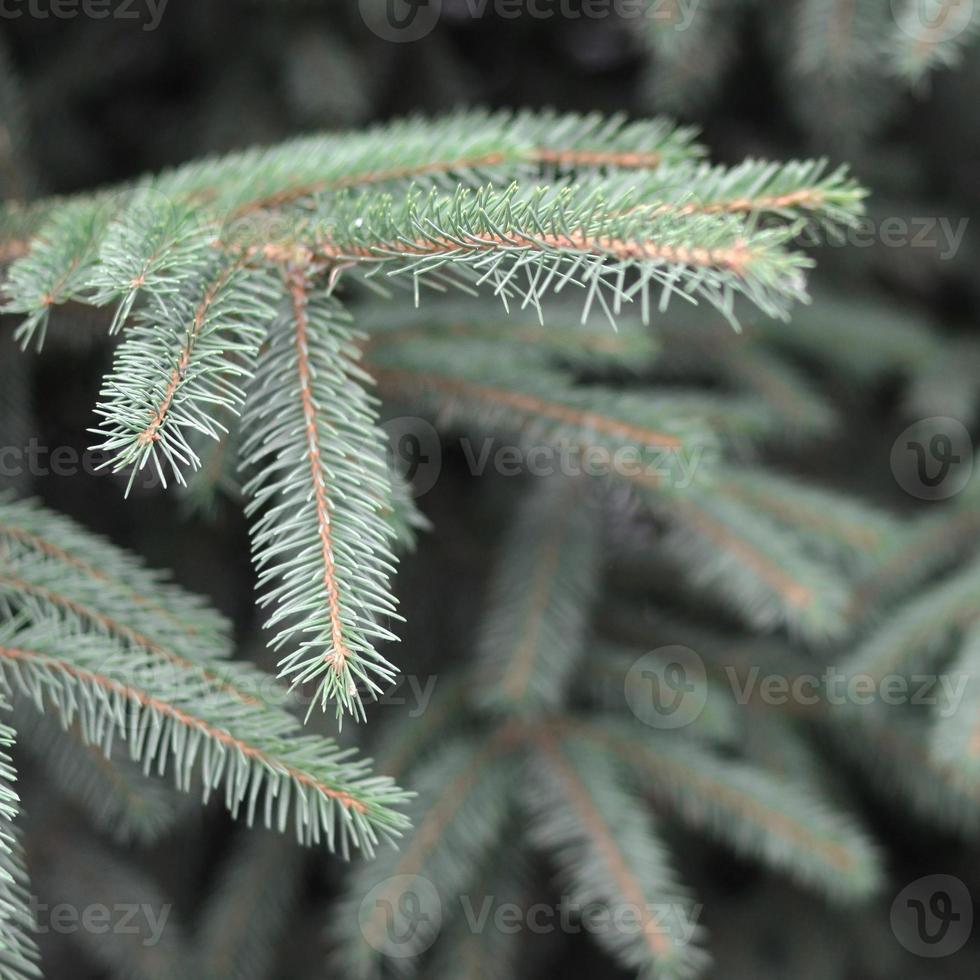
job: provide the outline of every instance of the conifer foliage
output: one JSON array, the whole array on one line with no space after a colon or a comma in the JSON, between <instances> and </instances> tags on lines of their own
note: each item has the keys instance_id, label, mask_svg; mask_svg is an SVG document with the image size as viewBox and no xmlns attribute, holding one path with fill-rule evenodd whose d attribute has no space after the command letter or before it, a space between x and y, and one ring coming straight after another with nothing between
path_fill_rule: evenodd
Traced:
<instances>
[{"instance_id":1,"label":"conifer foliage","mask_svg":"<svg viewBox=\"0 0 980 980\"><path fill-rule=\"evenodd\" d=\"M707 169L692 133L665 123L554 115L468 113L434 121L414 119L369 131L330 135L186 166L107 193L10 212L26 235L7 247L25 253L7 269L5 310L23 317L15 335L24 347L43 345L53 309L69 302L107 309L107 329L120 337L96 407L95 437L112 471L155 474L163 485L208 478L208 443L231 439L242 466L259 593L283 679L316 686L314 705L358 718L397 673L386 648L397 618L391 587L396 548L420 522L399 473L388 465L376 389L391 390L421 407L449 398L460 423L610 449L637 446L646 465L662 457L664 483L675 482L677 451L715 452L717 440L696 393L682 399L624 396L581 385L553 359L554 348L588 364L593 349L615 348L617 320L640 339L631 310L643 321L669 302L704 301L734 322L737 298L780 317L805 293L806 257L791 244L804 222L830 228L859 214L862 192L844 173L813 164L748 163L732 171ZM43 711L53 709L72 737L115 758L126 753L147 772L172 770L179 789L220 790L230 811L343 851L393 839L405 830L404 793L326 738L302 732L283 692L256 669L231 659L228 626L208 607L111 545L33 503L4 498L0 504L2 671L10 696ZM523 539L540 531L533 517L511 547L528 565L534 605L519 612L524 576L506 572L480 648L487 675L480 700L497 715L528 716L558 705L577 668L569 650L582 645L598 550L580 487L538 504L549 526L538 550ZM364 284L384 293L406 287L424 311L437 293L457 289L502 301L501 324L473 337L413 338L396 328L364 335L344 303ZM595 852L588 813L569 812L557 834L597 862L580 887L608 895L623 884ZM564 757L550 793L618 798L626 789L578 784L593 746ZM510 359L508 332L525 326L540 339L524 369ZM636 811L637 846L649 852L652 889L665 859ZM565 752L563 737L553 723L536 738L545 759ZM774 600L785 617L808 616L788 594ZM10 944L23 972L30 970L29 946ZM689 955L658 941L666 966ZM638 966L652 950L612 950ZM551 294L563 296L558 322L546 310ZM658 493L643 476L641 493Z\"/></svg>"},{"instance_id":2,"label":"conifer foliage","mask_svg":"<svg viewBox=\"0 0 980 980\"><path fill-rule=\"evenodd\" d=\"M866 331L847 349L814 341L835 326L833 295L807 306L812 259L797 242L837 234L861 216L864 191L846 170L815 160L711 165L694 132L667 122L548 113L467 112L297 140L189 164L94 195L4 208L5 305L24 353L58 356L58 309L93 308L115 346L90 431L123 495L148 474L201 500L238 497L249 522L255 579L277 677L234 655L230 626L217 612L136 557L38 502L0 495L0 743L28 737L59 785L102 830L124 840L153 841L177 821L181 805L144 777L171 775L178 790L220 799L233 815L358 860L328 921L332 963L343 975L508 976L522 939L466 927L458 899L531 893L538 864L572 905L632 910L637 928L597 933L602 953L644 978L695 978L710 963L710 939L699 921L697 895L684 884L684 833L709 838L840 906L870 900L884 880L883 860L854 803L796 717L737 695L746 676L843 657L849 673L909 674L925 660L976 687L979 525L975 496L966 493L930 522L901 522L880 508L782 473L765 453L840 432L836 406L798 367L809 356L847 374L914 374L931 339L924 329ZM469 660L448 667L426 712L369 725L373 762L321 728L363 720L399 675L396 562L427 524L381 422L393 405L433 422L442 437L501 438L570 455L579 471L524 480L496 548ZM822 700L813 710L814 729L867 764L855 745L879 744L876 784L959 830L979 824L976 717L830 710ZM216 976L229 961L251 976L295 895L299 861L268 834L234 849L186 962ZM0 961L15 978L38 976L18 834L13 766L0 754ZM671 678L673 644L697 651L704 670L683 725L643 708L651 678ZM221 896L260 883L271 861L282 875L258 898L245 958ZM924 568L951 574L886 624L885 612L922 581ZM924 741L928 758L914 774L902 766L902 738ZM654 604L623 584L640 580L661 596ZM113 804L98 798L108 758ZM113 948L110 970L137 971Z\"/></svg>"}]
</instances>

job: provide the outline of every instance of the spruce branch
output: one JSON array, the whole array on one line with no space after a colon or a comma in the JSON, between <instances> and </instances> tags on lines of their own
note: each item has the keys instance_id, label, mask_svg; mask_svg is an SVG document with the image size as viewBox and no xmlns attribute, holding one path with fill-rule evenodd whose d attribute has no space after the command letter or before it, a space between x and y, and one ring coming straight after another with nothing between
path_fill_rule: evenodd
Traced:
<instances>
[{"instance_id":1,"label":"spruce branch","mask_svg":"<svg viewBox=\"0 0 980 980\"><path fill-rule=\"evenodd\" d=\"M178 482L185 483L184 468L201 466L187 435L192 430L220 440L223 427L214 417L221 408L237 414L245 400L242 380L250 378L266 326L275 315L281 293L268 271L243 269L238 263L221 262L212 254L179 289L154 292L153 301L141 311L116 352L113 370L106 378L96 412L104 421L93 432L104 440L93 448L108 453L113 471L130 468L130 488L137 474L151 464L165 487L168 467Z\"/></svg>"},{"instance_id":2,"label":"spruce branch","mask_svg":"<svg viewBox=\"0 0 980 980\"><path fill-rule=\"evenodd\" d=\"M961 760L946 761L933 743L936 729L931 718L914 712L891 713L886 716L877 713L859 718L853 713L828 729L835 747L861 770L885 797L901 800L918 819L932 823L972 839L980 826L980 784Z\"/></svg>"},{"instance_id":3,"label":"spruce branch","mask_svg":"<svg viewBox=\"0 0 980 980\"><path fill-rule=\"evenodd\" d=\"M225 669L231 650L229 625L199 599L171 584L161 574L147 570L130 556L65 519L30 502L0 501L0 553L5 558L0 575L0 595L9 607L36 624L51 618L65 620L81 630L92 630L136 654L153 656L181 671L188 671L242 704L257 704L265 689L259 681L263 675L239 665L236 682Z\"/></svg>"},{"instance_id":4,"label":"spruce branch","mask_svg":"<svg viewBox=\"0 0 980 980\"><path fill-rule=\"evenodd\" d=\"M95 198L64 202L54 208L26 253L10 268L4 289L7 300L3 308L4 312L24 314L24 318L13 335L24 347L33 341L43 345L51 308L84 295L97 262L99 245L113 213L102 197Z\"/></svg>"},{"instance_id":5,"label":"spruce branch","mask_svg":"<svg viewBox=\"0 0 980 980\"><path fill-rule=\"evenodd\" d=\"M847 611L849 621L858 625L875 621L896 598L928 582L935 576L949 571L956 562L971 559L980 544L980 511L967 500L949 512L934 516L928 516L915 521L906 531L890 541L884 555L856 582Z\"/></svg>"},{"instance_id":6,"label":"spruce branch","mask_svg":"<svg viewBox=\"0 0 980 980\"><path fill-rule=\"evenodd\" d=\"M509 810L509 785L514 779L513 751L518 743L518 728L507 724L481 743L471 738L455 739L444 747L417 773L418 802L412 812L413 828L405 837L399 853L389 852L359 866L347 889L344 914L333 918L331 932L337 945L333 960L345 975L358 978L376 975L382 955L394 969L411 974L418 966L417 953L432 942L431 929L441 921L442 912L452 914L455 900L478 875L484 853L499 841Z\"/></svg>"},{"instance_id":7,"label":"spruce branch","mask_svg":"<svg viewBox=\"0 0 980 980\"><path fill-rule=\"evenodd\" d=\"M174 674L169 665L149 657L135 663L130 651L109 647L101 637L75 631L65 623L49 621L26 627L13 620L0 631L0 670L8 687L43 711L47 704L59 713L65 725L77 720L84 739L109 753L116 737L127 742L131 758L162 774L171 760L177 787L186 792L196 771L203 782L205 799L222 785L227 809L252 823L259 813L266 825L283 831L291 820L298 839L309 845L323 843L346 857L354 846L371 856L379 840L392 840L404 826L404 819L390 808L404 802L404 794L382 777L371 777L364 763L354 761L330 740L298 734L299 725L291 715L269 709L251 708L187 675ZM135 670L141 683L132 682Z\"/></svg>"},{"instance_id":8,"label":"spruce branch","mask_svg":"<svg viewBox=\"0 0 980 980\"><path fill-rule=\"evenodd\" d=\"M601 526L591 511L589 496L580 481L561 478L539 481L503 542L477 642L477 654L481 663L477 702L494 711L536 716L542 711L560 706L569 680L583 654L590 606L598 585Z\"/></svg>"},{"instance_id":9,"label":"spruce branch","mask_svg":"<svg viewBox=\"0 0 980 980\"><path fill-rule=\"evenodd\" d=\"M253 831L237 841L221 871L214 893L204 909L195 939L189 974L200 980L222 980L232 976L238 980L263 980L269 973L276 947L288 930L302 884L303 852L289 841L269 832Z\"/></svg>"},{"instance_id":10,"label":"spruce branch","mask_svg":"<svg viewBox=\"0 0 980 980\"><path fill-rule=\"evenodd\" d=\"M300 723L282 707L283 693L261 670L229 661L226 630L218 617L122 552L33 505L7 504L0 511L0 545L5 557L0 608L0 669L10 690L30 700L38 710L53 706L66 729L76 722L82 740L110 755L114 739L126 741L131 758L162 773L172 760L177 788L189 790L193 773L199 770L206 796L223 784L227 809L253 820L260 805L266 824L283 830L290 818L300 839L309 844L323 840L346 855L352 845L371 853L378 839L392 839L405 824L393 808L405 800L404 794L383 777L371 778L365 763L354 761L330 740L302 735ZM101 570L75 556L89 544ZM48 524L52 542L38 533L34 523Z\"/></svg>"},{"instance_id":11,"label":"spruce branch","mask_svg":"<svg viewBox=\"0 0 980 980\"><path fill-rule=\"evenodd\" d=\"M697 975L709 961L700 944L700 931L691 913L691 900L675 881L664 848L653 827L652 817L618 781L600 753L581 739L544 732L538 740L535 760L524 786L524 797L531 816L531 840L555 855L573 904L584 907L597 902L614 911L613 921L635 923L638 927L601 929L596 938L625 967L639 970L642 977L684 978Z\"/></svg>"},{"instance_id":12,"label":"spruce branch","mask_svg":"<svg viewBox=\"0 0 980 980\"><path fill-rule=\"evenodd\" d=\"M17 777L8 750L14 744L16 733L6 720L10 707L5 697L0 697L0 970L11 980L25 980L42 976L37 964L39 953L31 935L33 918L29 905L28 883L19 836L13 825L19 809L19 798L13 787Z\"/></svg>"},{"instance_id":13,"label":"spruce branch","mask_svg":"<svg viewBox=\"0 0 980 980\"><path fill-rule=\"evenodd\" d=\"M739 214L792 221L813 218L819 227L832 234L840 228L853 225L863 212L862 202L867 193L850 174L846 165L829 171L827 160L799 160L782 162L748 159L733 167L686 162L662 169L639 186L642 197L653 202L650 206L652 214L668 213L689 216L704 214Z\"/></svg>"},{"instance_id":14,"label":"spruce branch","mask_svg":"<svg viewBox=\"0 0 980 980\"><path fill-rule=\"evenodd\" d=\"M147 778L137 765L125 757L107 758L100 746L85 743L77 723L67 730L55 719L45 714L40 714L18 701L14 705L15 716L24 748L45 770L50 780L66 798L76 803L89 817L93 826L119 842L144 844L153 842L170 830L184 811L184 800L162 781Z\"/></svg>"},{"instance_id":15,"label":"spruce branch","mask_svg":"<svg viewBox=\"0 0 980 980\"><path fill-rule=\"evenodd\" d=\"M118 332L127 320L138 298L151 297L159 304L181 292L190 279L191 290L200 269L213 261L212 245L217 229L203 222L199 213L191 206L146 191L136 193L123 210L107 227L99 249L98 263L92 271L90 280L91 302L95 305L117 304L109 332Z\"/></svg>"},{"instance_id":16,"label":"spruce branch","mask_svg":"<svg viewBox=\"0 0 980 980\"><path fill-rule=\"evenodd\" d=\"M637 742L633 727L614 719L598 719L571 726L576 734L595 741L615 757L641 790L650 794L687 823L784 872L842 902L860 900L875 892L883 879L878 854L864 833L850 819L830 809L794 775L780 783L761 768L718 756L693 741L666 736Z\"/></svg>"},{"instance_id":17,"label":"spruce branch","mask_svg":"<svg viewBox=\"0 0 980 980\"><path fill-rule=\"evenodd\" d=\"M717 439L688 404L679 408L671 396L622 392L596 385L576 385L567 373L557 369L516 362L496 345L476 342L410 342L369 350L367 366L383 394L435 412L442 424L461 427L468 433L494 436L503 432L515 434L528 447L543 445L568 452L583 472L590 472L588 453L595 450L595 475L614 476L636 471L648 476L652 482L679 483L691 476L686 467L704 462L707 471L717 452Z\"/></svg>"},{"instance_id":18,"label":"spruce branch","mask_svg":"<svg viewBox=\"0 0 980 980\"><path fill-rule=\"evenodd\" d=\"M304 198L312 198L343 190L427 181L437 187L476 186L489 180L497 183L538 174L582 173L597 169L643 171L701 156L704 150L695 143L693 129L677 127L662 119L630 123L621 115L613 116L523 112L488 113L470 110L435 120L408 118L364 131L316 138L291 144L290 167L284 182L279 172L272 172L285 186L240 205L236 214L279 208ZM254 171L272 171L271 163L283 160L283 151L276 147L254 161ZM180 171L166 187L169 192L188 189Z\"/></svg>"},{"instance_id":19,"label":"spruce branch","mask_svg":"<svg viewBox=\"0 0 980 980\"><path fill-rule=\"evenodd\" d=\"M417 291L421 284L489 285L507 303L512 296L538 310L544 294L574 285L585 289L584 318L595 302L613 318L625 303L638 299L644 319L649 315L651 286L659 287L662 308L674 292L689 299L703 298L733 320L734 297L741 294L769 316L784 316L792 302L806 300L804 272L812 263L800 254L782 248L795 232L793 226L754 230L733 214L683 215L663 212L640 198L632 185L612 180L523 189L516 184L505 190L462 188L451 194L425 193L415 188L399 202L386 195L340 195L320 216L305 237L312 238L314 257L342 266L364 266L373 276L384 274L386 281L408 276Z\"/></svg>"},{"instance_id":20,"label":"spruce branch","mask_svg":"<svg viewBox=\"0 0 980 980\"><path fill-rule=\"evenodd\" d=\"M279 627L270 644L277 650L293 640L299 645L280 660L280 675L290 677L294 685L316 680L321 707L335 701L337 714L363 715L362 696L374 697L394 675L394 667L376 650L376 644L396 638L383 623L395 617L395 603L387 585L394 568L392 541L395 531L384 515L393 513L392 493L374 401L363 388L369 379L357 363L356 340L344 311L333 297L313 293L307 270L294 266L289 272L290 311L276 322L247 404L242 460L256 471L244 489L251 499L246 512L255 518L252 529L253 552L262 596L260 606L275 605L266 627Z\"/></svg>"},{"instance_id":21,"label":"spruce branch","mask_svg":"<svg viewBox=\"0 0 980 980\"><path fill-rule=\"evenodd\" d=\"M268 234L271 223L252 218L288 210L291 205L352 189L397 187L422 182L444 189L564 174L624 170L640 172L704 155L693 130L659 119L629 122L622 116L467 110L436 119L412 117L362 130L321 134L230 154L218 160L196 161L106 192L30 204L8 203L0 211L0 262L34 255L10 276L11 312L26 303L33 310L40 275L63 276L71 267L72 254L52 218L66 205L91 206L100 217L99 237L114 218L126 224L124 212L131 200L139 203L169 201L174 209L189 207L220 226L219 237L233 241L256 232L256 225ZM137 242L137 254L144 254L143 244Z\"/></svg>"},{"instance_id":22,"label":"spruce branch","mask_svg":"<svg viewBox=\"0 0 980 980\"><path fill-rule=\"evenodd\" d=\"M782 530L764 515L734 499L712 492L711 488L691 487L681 494L651 485L645 477L630 478L644 504L668 523L661 543L683 575L699 588L710 588L741 618L757 629L768 631L787 626L793 634L811 642L825 642L842 636L847 630L845 614L850 593L832 566L809 555L793 532Z\"/></svg>"},{"instance_id":23,"label":"spruce branch","mask_svg":"<svg viewBox=\"0 0 980 980\"><path fill-rule=\"evenodd\" d=\"M782 528L793 531L810 552L819 557L842 560L851 569L866 569L873 566L900 536L899 525L890 515L848 496L781 475L766 467L731 465L719 469L714 490L720 497L734 500L767 517Z\"/></svg>"},{"instance_id":24,"label":"spruce branch","mask_svg":"<svg viewBox=\"0 0 980 980\"><path fill-rule=\"evenodd\" d=\"M948 641L959 631L972 630L980 615L980 561L974 559L918 596L892 615L886 623L870 635L848 658L846 668L849 675L874 678L877 682L893 674L907 675L918 669L925 669L937 663L946 651Z\"/></svg>"}]
</instances>

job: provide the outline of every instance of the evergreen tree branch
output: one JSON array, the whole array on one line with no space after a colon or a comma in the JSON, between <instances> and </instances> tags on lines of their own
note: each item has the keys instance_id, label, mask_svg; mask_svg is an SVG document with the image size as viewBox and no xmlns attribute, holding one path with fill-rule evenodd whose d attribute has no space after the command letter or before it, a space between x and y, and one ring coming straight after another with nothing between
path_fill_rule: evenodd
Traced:
<instances>
[{"instance_id":1,"label":"evergreen tree branch","mask_svg":"<svg viewBox=\"0 0 980 980\"><path fill-rule=\"evenodd\" d=\"M849 592L833 568L807 554L796 537L752 509L706 489L691 487L681 494L659 489L643 477L632 477L643 502L668 523L661 543L683 574L700 588L709 587L738 615L755 628L770 631L782 626L810 641L824 641L842 636L846 629L845 613Z\"/></svg>"},{"instance_id":2,"label":"evergreen tree branch","mask_svg":"<svg viewBox=\"0 0 980 980\"><path fill-rule=\"evenodd\" d=\"M31 711L19 702L14 702L15 715L25 750L44 767L53 785L69 799L75 802L86 812L94 826L122 842L150 843L160 838L172 828L183 811L182 801L171 788L157 780L150 779L133 763L124 757L108 759L100 747L85 743L77 723L66 730L51 717Z\"/></svg>"},{"instance_id":3,"label":"evergreen tree branch","mask_svg":"<svg viewBox=\"0 0 980 980\"><path fill-rule=\"evenodd\" d=\"M431 929L452 912L455 897L464 893L477 874L484 855L497 842L508 813L508 786L514 777L510 754L518 743L519 729L507 724L480 744L471 739L457 739L442 748L416 775L419 798L413 817L413 830L406 836L400 852L381 855L374 862L361 864L347 890L346 913L334 920L332 934L338 944L334 960L345 976L366 977L377 974L381 955L398 972L411 973L418 969L418 953L431 943Z\"/></svg>"},{"instance_id":4,"label":"evergreen tree branch","mask_svg":"<svg viewBox=\"0 0 980 980\"><path fill-rule=\"evenodd\" d=\"M477 702L493 710L534 716L561 703L569 679L584 651L590 606L598 587L600 524L590 510L590 502L580 481L559 478L539 481L504 540L490 588L489 607L482 620L477 642L477 653L482 665Z\"/></svg>"},{"instance_id":5,"label":"evergreen tree branch","mask_svg":"<svg viewBox=\"0 0 980 980\"><path fill-rule=\"evenodd\" d=\"M873 678L876 682L895 674L905 675L936 663L946 650L946 643L956 632L972 628L980 616L980 561L975 559L910 601L861 644L845 662L848 675Z\"/></svg>"},{"instance_id":6,"label":"evergreen tree branch","mask_svg":"<svg viewBox=\"0 0 980 980\"><path fill-rule=\"evenodd\" d=\"M577 386L561 370L517 363L494 345L457 341L453 343L411 342L369 352L368 368L384 394L431 408L443 424L458 425L477 434L514 433L528 446L544 445L568 451L584 472L590 472L587 451L596 450L595 471L603 476L639 471L654 481L675 484L691 478L690 467L708 469L716 454L717 440L690 404L679 407L672 396L627 393L597 386Z\"/></svg>"},{"instance_id":7,"label":"evergreen tree branch","mask_svg":"<svg viewBox=\"0 0 980 980\"><path fill-rule=\"evenodd\" d=\"M236 676L244 685L231 680L227 660L231 650L228 625L198 600L167 582L157 573L146 570L129 556L69 522L30 503L0 502L0 552L6 560L0 575L0 598L28 622L41 623L51 618L70 622L73 626L98 633L136 654L153 656L177 670L197 675L202 681L243 704L257 705L265 694L261 674L238 665ZM80 552L101 563L99 568L78 556ZM42 528L51 538L35 533Z\"/></svg>"},{"instance_id":8,"label":"evergreen tree branch","mask_svg":"<svg viewBox=\"0 0 980 980\"><path fill-rule=\"evenodd\" d=\"M667 736L638 743L632 728L613 719L572 725L572 729L611 751L642 788L691 825L731 844L739 853L746 853L824 892L830 898L845 901L865 898L880 886L882 876L878 856L863 832L850 819L829 809L801 783L776 781L761 769L728 759L718 758L697 744Z\"/></svg>"},{"instance_id":9,"label":"evergreen tree branch","mask_svg":"<svg viewBox=\"0 0 980 980\"><path fill-rule=\"evenodd\" d=\"M105 420L93 432L104 440L94 448L109 453L113 471L131 467L130 486L139 472L151 462L162 484L166 486L165 463L182 484L184 468L201 466L188 438L188 431L197 431L215 439L221 438L221 426L215 419L215 410L226 409L237 414L244 401L244 391L237 379L250 377L266 325L274 318L280 293L269 274L214 261L213 257L179 291L157 295L158 301L141 310L138 319L116 352L113 370L106 378L96 412Z\"/></svg>"},{"instance_id":10,"label":"evergreen tree branch","mask_svg":"<svg viewBox=\"0 0 980 980\"><path fill-rule=\"evenodd\" d=\"M196 938L189 974L200 980L223 980L232 976L237 980L261 980L268 976L276 946L287 932L292 911L300 892L304 853L290 842L270 833L252 831L237 842L221 871L219 880L204 910Z\"/></svg>"},{"instance_id":11,"label":"evergreen tree branch","mask_svg":"<svg viewBox=\"0 0 980 980\"><path fill-rule=\"evenodd\" d=\"M253 554L263 594L259 604L277 607L265 625L280 628L270 643L276 650L292 639L300 645L280 660L280 674L299 684L315 679L322 708L335 701L338 714L363 715L362 694L372 697L394 676L394 667L375 649L378 643L396 638L382 623L396 614L388 583L395 561L390 544L395 531L383 517L394 506L374 402L362 388L368 377L357 364L356 339L339 304L330 296L312 295L307 270L296 266L289 270L290 313L276 323L247 405L242 460L256 471L244 489L252 499L246 513L256 518L252 528Z\"/></svg>"},{"instance_id":12,"label":"evergreen tree branch","mask_svg":"<svg viewBox=\"0 0 980 980\"><path fill-rule=\"evenodd\" d=\"M405 796L384 778L368 776L364 763L354 762L329 740L297 734L298 724L291 716L268 709L249 708L201 684L192 676L174 676L167 666L149 659L140 664L141 685L131 682L135 665L126 650L108 648L99 637L66 629L63 624L47 623L25 627L15 621L4 626L0 640L0 671L10 689L30 699L39 710L49 703L69 726L76 718L85 740L109 752L114 736L128 741L131 758L162 773L172 758L177 788L186 791L198 761L206 798L223 783L227 808L237 817L244 803L245 818L251 823L261 802L265 824L283 831L291 816L298 838L308 845L324 841L346 856L353 845L372 855L378 839L392 839L404 825L404 819L389 807L403 803Z\"/></svg>"},{"instance_id":13,"label":"evergreen tree branch","mask_svg":"<svg viewBox=\"0 0 980 980\"><path fill-rule=\"evenodd\" d=\"M662 845L653 830L652 821L641 805L618 784L601 754L580 739L545 733L537 740L538 759L525 786L525 797L532 817L531 840L556 854L573 903L582 906L597 902L610 909L612 925L595 937L626 967L639 970L642 977L682 978L696 975L706 964L707 956L697 945L699 931L690 915L690 901L673 880Z\"/></svg>"},{"instance_id":14,"label":"evergreen tree branch","mask_svg":"<svg viewBox=\"0 0 980 980\"><path fill-rule=\"evenodd\" d=\"M39 954L31 933L33 918L30 908L27 876L24 868L20 841L13 824L19 809L19 798L13 786L17 776L7 750L15 743L15 732L4 720L9 708L6 698L0 696L0 968L9 980L25 980L42 976L37 964Z\"/></svg>"},{"instance_id":15,"label":"evergreen tree branch","mask_svg":"<svg viewBox=\"0 0 980 980\"><path fill-rule=\"evenodd\" d=\"M731 318L734 296L743 295L770 316L784 316L792 302L805 299L803 271L811 264L805 257L781 247L793 235L793 227L753 229L735 216L654 214L631 185L613 181L521 190L517 184L504 191L462 189L451 195L408 193L401 204L383 195L338 197L304 236L313 240L313 256L337 265L365 265L372 275L409 276L415 284L452 282L449 273L461 278L461 283L490 284L505 300L514 293L536 308L547 291L575 283L586 289L585 315L596 301L613 316L626 303L639 296L643 317L648 316L650 286L661 287L661 306L675 292L691 298L703 298ZM283 254L278 246L257 252L267 259ZM636 273L628 286L625 280L627 269Z\"/></svg>"}]
</instances>

